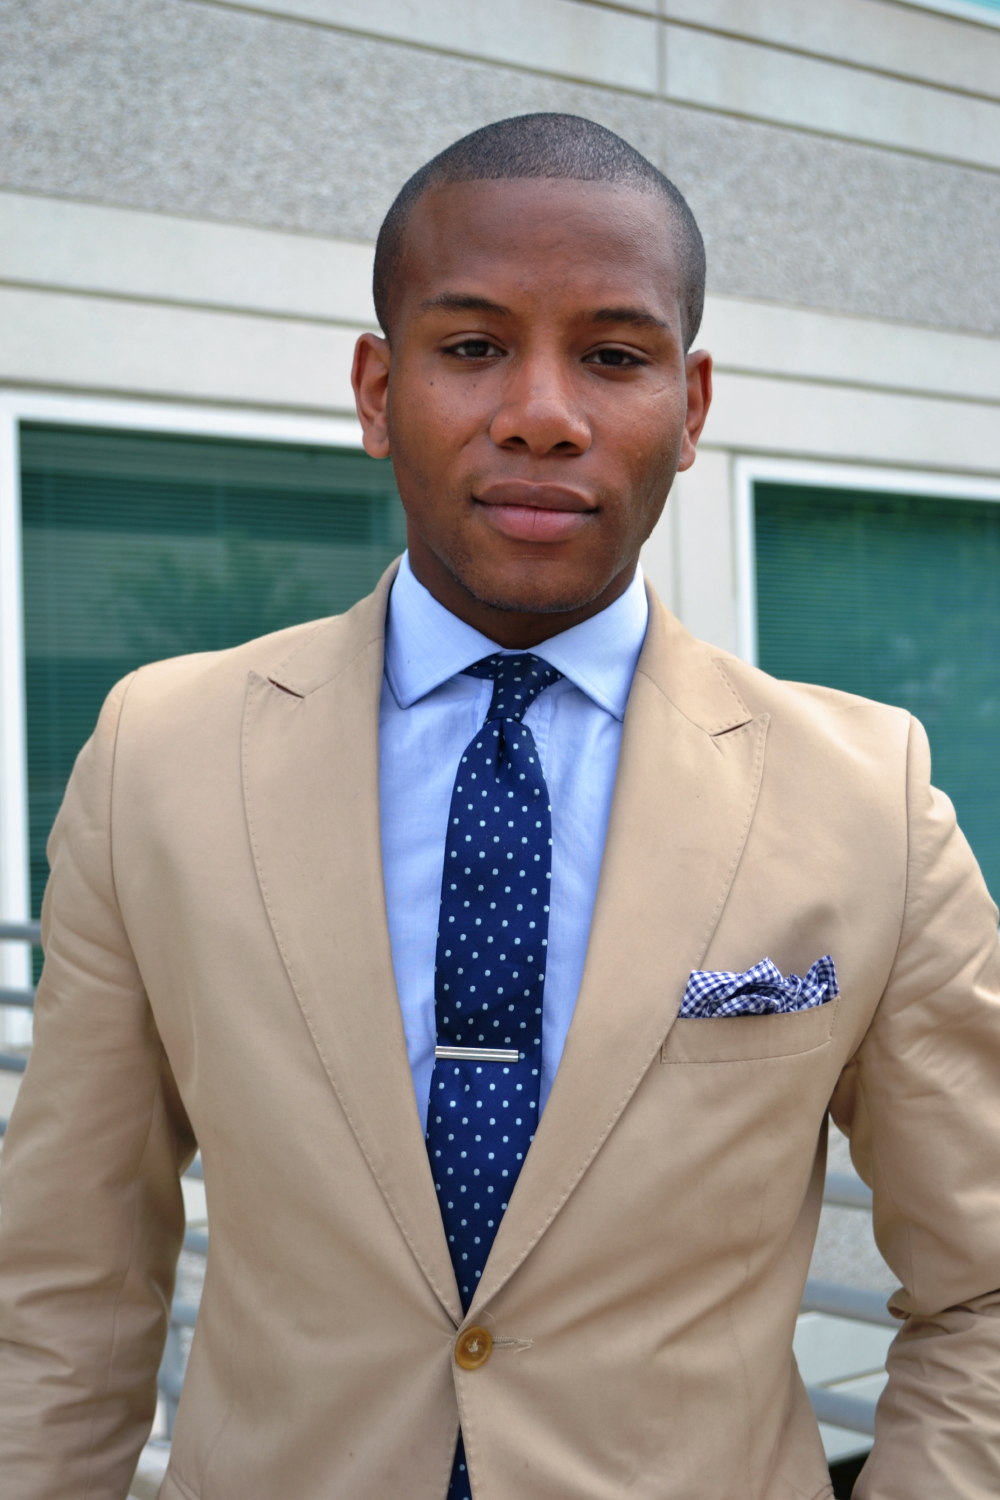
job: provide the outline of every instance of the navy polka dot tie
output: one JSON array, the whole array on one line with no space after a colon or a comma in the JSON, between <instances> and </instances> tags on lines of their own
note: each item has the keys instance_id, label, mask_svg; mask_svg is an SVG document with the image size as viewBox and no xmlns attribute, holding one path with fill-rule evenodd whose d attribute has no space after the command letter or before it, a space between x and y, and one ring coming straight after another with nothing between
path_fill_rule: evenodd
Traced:
<instances>
[{"instance_id":1,"label":"navy polka dot tie","mask_svg":"<svg viewBox=\"0 0 1000 1500\"><path fill-rule=\"evenodd\" d=\"M432 1171L464 1310L468 1308L537 1125L541 1063L542 1015L551 874L551 813L548 792L531 731L520 721L533 700L562 676L535 655L493 656L466 669L471 676L494 679L492 699L485 723L462 754L452 797L446 842L435 975L437 1054L431 1085L427 1138ZM460 1435L447 1500L472 1500ZM502 1054L494 1059L475 1056L482 1052Z\"/></svg>"}]
</instances>

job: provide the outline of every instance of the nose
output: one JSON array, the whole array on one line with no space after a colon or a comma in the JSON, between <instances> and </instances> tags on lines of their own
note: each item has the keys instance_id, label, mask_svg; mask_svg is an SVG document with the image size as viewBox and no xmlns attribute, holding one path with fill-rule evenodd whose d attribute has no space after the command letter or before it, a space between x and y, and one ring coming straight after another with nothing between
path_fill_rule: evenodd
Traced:
<instances>
[{"instance_id":1,"label":"nose","mask_svg":"<svg viewBox=\"0 0 1000 1500\"><path fill-rule=\"evenodd\" d=\"M581 407L569 373L558 358L538 356L518 362L511 370L502 401L491 422L490 437L500 448L525 450L537 458L560 453L570 456L585 452L592 443L592 429Z\"/></svg>"}]
</instances>

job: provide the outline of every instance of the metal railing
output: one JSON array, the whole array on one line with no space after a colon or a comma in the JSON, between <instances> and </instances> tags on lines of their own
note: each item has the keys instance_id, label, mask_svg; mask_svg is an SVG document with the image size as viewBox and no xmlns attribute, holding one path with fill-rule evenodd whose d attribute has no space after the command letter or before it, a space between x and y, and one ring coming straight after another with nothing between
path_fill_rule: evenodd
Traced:
<instances>
[{"instance_id":1,"label":"metal railing","mask_svg":"<svg viewBox=\"0 0 1000 1500\"><path fill-rule=\"evenodd\" d=\"M807 1280L800 1310L896 1329L900 1323L888 1312L883 1295L847 1285ZM185 1362L181 1330L195 1328L198 1305L174 1300L168 1334L158 1379L166 1414L167 1436L171 1435L184 1377ZM807 1393L817 1419L834 1427L873 1436L876 1403L819 1386L807 1386ZM870 1212L872 1201L871 1190L853 1174L827 1173L824 1204ZM0 941L41 945L39 922L1 922ZM34 1003L34 989L0 989L0 1006L31 1010ZM206 1231L189 1229L184 1238L184 1251L201 1256L208 1255L209 1237ZM0 1071L23 1072L26 1066L26 1054L0 1052ZM185 1175L197 1179L202 1179L201 1160L197 1156ZM0 1137L5 1133L7 1121L0 1117Z\"/></svg>"},{"instance_id":2,"label":"metal railing","mask_svg":"<svg viewBox=\"0 0 1000 1500\"><path fill-rule=\"evenodd\" d=\"M35 921L0 922L0 941L40 946L41 942L40 922ZM34 1007L35 992L33 988L5 988L0 988L0 1007L30 1010ZM0 1072L23 1073L27 1061L26 1054L0 1051ZM0 1120L0 1136L6 1128L6 1120Z\"/></svg>"},{"instance_id":3,"label":"metal railing","mask_svg":"<svg viewBox=\"0 0 1000 1500\"><path fill-rule=\"evenodd\" d=\"M198 1305L175 1300L172 1307L169 1329L158 1378L159 1389L165 1406L167 1437L171 1435L184 1375L185 1359L180 1330L194 1328L198 1311ZM38 921L0 921L0 943L15 943L41 947L41 927ZM14 988L0 987L0 1007L32 1011L36 993L33 987ZM27 1065L27 1049L23 1052L0 1051L0 1073L23 1073ZM208 1235L204 1231L188 1230L184 1239L184 1250L197 1255L208 1256ZM197 1179L202 1177L200 1158L196 1158L186 1175ZM6 1134L7 1120L0 1116L0 1137Z\"/></svg>"},{"instance_id":4,"label":"metal railing","mask_svg":"<svg viewBox=\"0 0 1000 1500\"><path fill-rule=\"evenodd\" d=\"M889 1311L883 1294L848 1285L811 1279L806 1282L800 1310L898 1330L900 1323ZM874 1436L876 1402L820 1386L807 1385L807 1393L817 1420L835 1427L870 1436ZM872 1213L872 1191L856 1174L828 1172L825 1180L824 1205Z\"/></svg>"}]
</instances>

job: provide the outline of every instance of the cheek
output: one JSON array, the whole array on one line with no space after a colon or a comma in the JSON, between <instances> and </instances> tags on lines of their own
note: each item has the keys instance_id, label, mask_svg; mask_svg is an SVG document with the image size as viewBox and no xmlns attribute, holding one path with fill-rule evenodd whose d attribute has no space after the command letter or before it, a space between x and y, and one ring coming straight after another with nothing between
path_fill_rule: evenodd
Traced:
<instances>
[{"instance_id":1,"label":"cheek","mask_svg":"<svg viewBox=\"0 0 1000 1500\"><path fill-rule=\"evenodd\" d=\"M652 503L664 497L673 479L681 452L683 436L683 422L667 427L652 414L649 423L630 425L630 431L619 438L617 460L633 494L640 504L646 502Z\"/></svg>"},{"instance_id":2,"label":"cheek","mask_svg":"<svg viewBox=\"0 0 1000 1500\"><path fill-rule=\"evenodd\" d=\"M681 433L665 435L657 446L645 445L629 448L622 456L623 491L629 496L616 521L622 535L631 546L644 541L658 520L677 472L683 432L681 427Z\"/></svg>"},{"instance_id":3,"label":"cheek","mask_svg":"<svg viewBox=\"0 0 1000 1500\"><path fill-rule=\"evenodd\" d=\"M637 466L641 480L659 499L664 497L674 478L682 450L687 412L686 393L672 392L656 403L648 415L648 423L637 444Z\"/></svg>"},{"instance_id":4,"label":"cheek","mask_svg":"<svg viewBox=\"0 0 1000 1500\"><path fill-rule=\"evenodd\" d=\"M687 390L677 382L663 381L646 387L636 385L611 389L595 414L595 426L607 447L633 483L641 487L654 477L667 471L680 454L687 413Z\"/></svg>"},{"instance_id":5,"label":"cheek","mask_svg":"<svg viewBox=\"0 0 1000 1500\"><path fill-rule=\"evenodd\" d=\"M394 458L407 467L421 469L441 479L445 478L475 434L479 425L468 387L460 388L438 373L424 378L401 378L389 393L389 429Z\"/></svg>"},{"instance_id":6,"label":"cheek","mask_svg":"<svg viewBox=\"0 0 1000 1500\"><path fill-rule=\"evenodd\" d=\"M405 510L427 538L450 534L464 519L463 507L457 503L469 490L475 467L473 460L475 430L470 438L466 424L456 418L453 399L436 385L414 392L412 385L389 408L389 442L396 483Z\"/></svg>"},{"instance_id":7,"label":"cheek","mask_svg":"<svg viewBox=\"0 0 1000 1500\"><path fill-rule=\"evenodd\" d=\"M416 483L421 490L428 489L442 469L442 434L433 412L425 402L415 402L409 392L388 406L388 430L391 455L398 485L411 487Z\"/></svg>"}]
</instances>

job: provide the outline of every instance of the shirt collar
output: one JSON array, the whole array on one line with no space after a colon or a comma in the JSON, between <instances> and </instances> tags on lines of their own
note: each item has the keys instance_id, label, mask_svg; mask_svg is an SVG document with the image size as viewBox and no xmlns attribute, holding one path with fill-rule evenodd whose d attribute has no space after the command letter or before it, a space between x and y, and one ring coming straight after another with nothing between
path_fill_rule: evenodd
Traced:
<instances>
[{"instance_id":1,"label":"shirt collar","mask_svg":"<svg viewBox=\"0 0 1000 1500\"><path fill-rule=\"evenodd\" d=\"M385 643L385 674L399 707L407 708L476 661L504 649L445 609L416 578L405 553L390 594ZM607 712L622 721L647 626L648 608L641 569L637 570L626 592L603 611L540 644L535 652Z\"/></svg>"}]
</instances>

